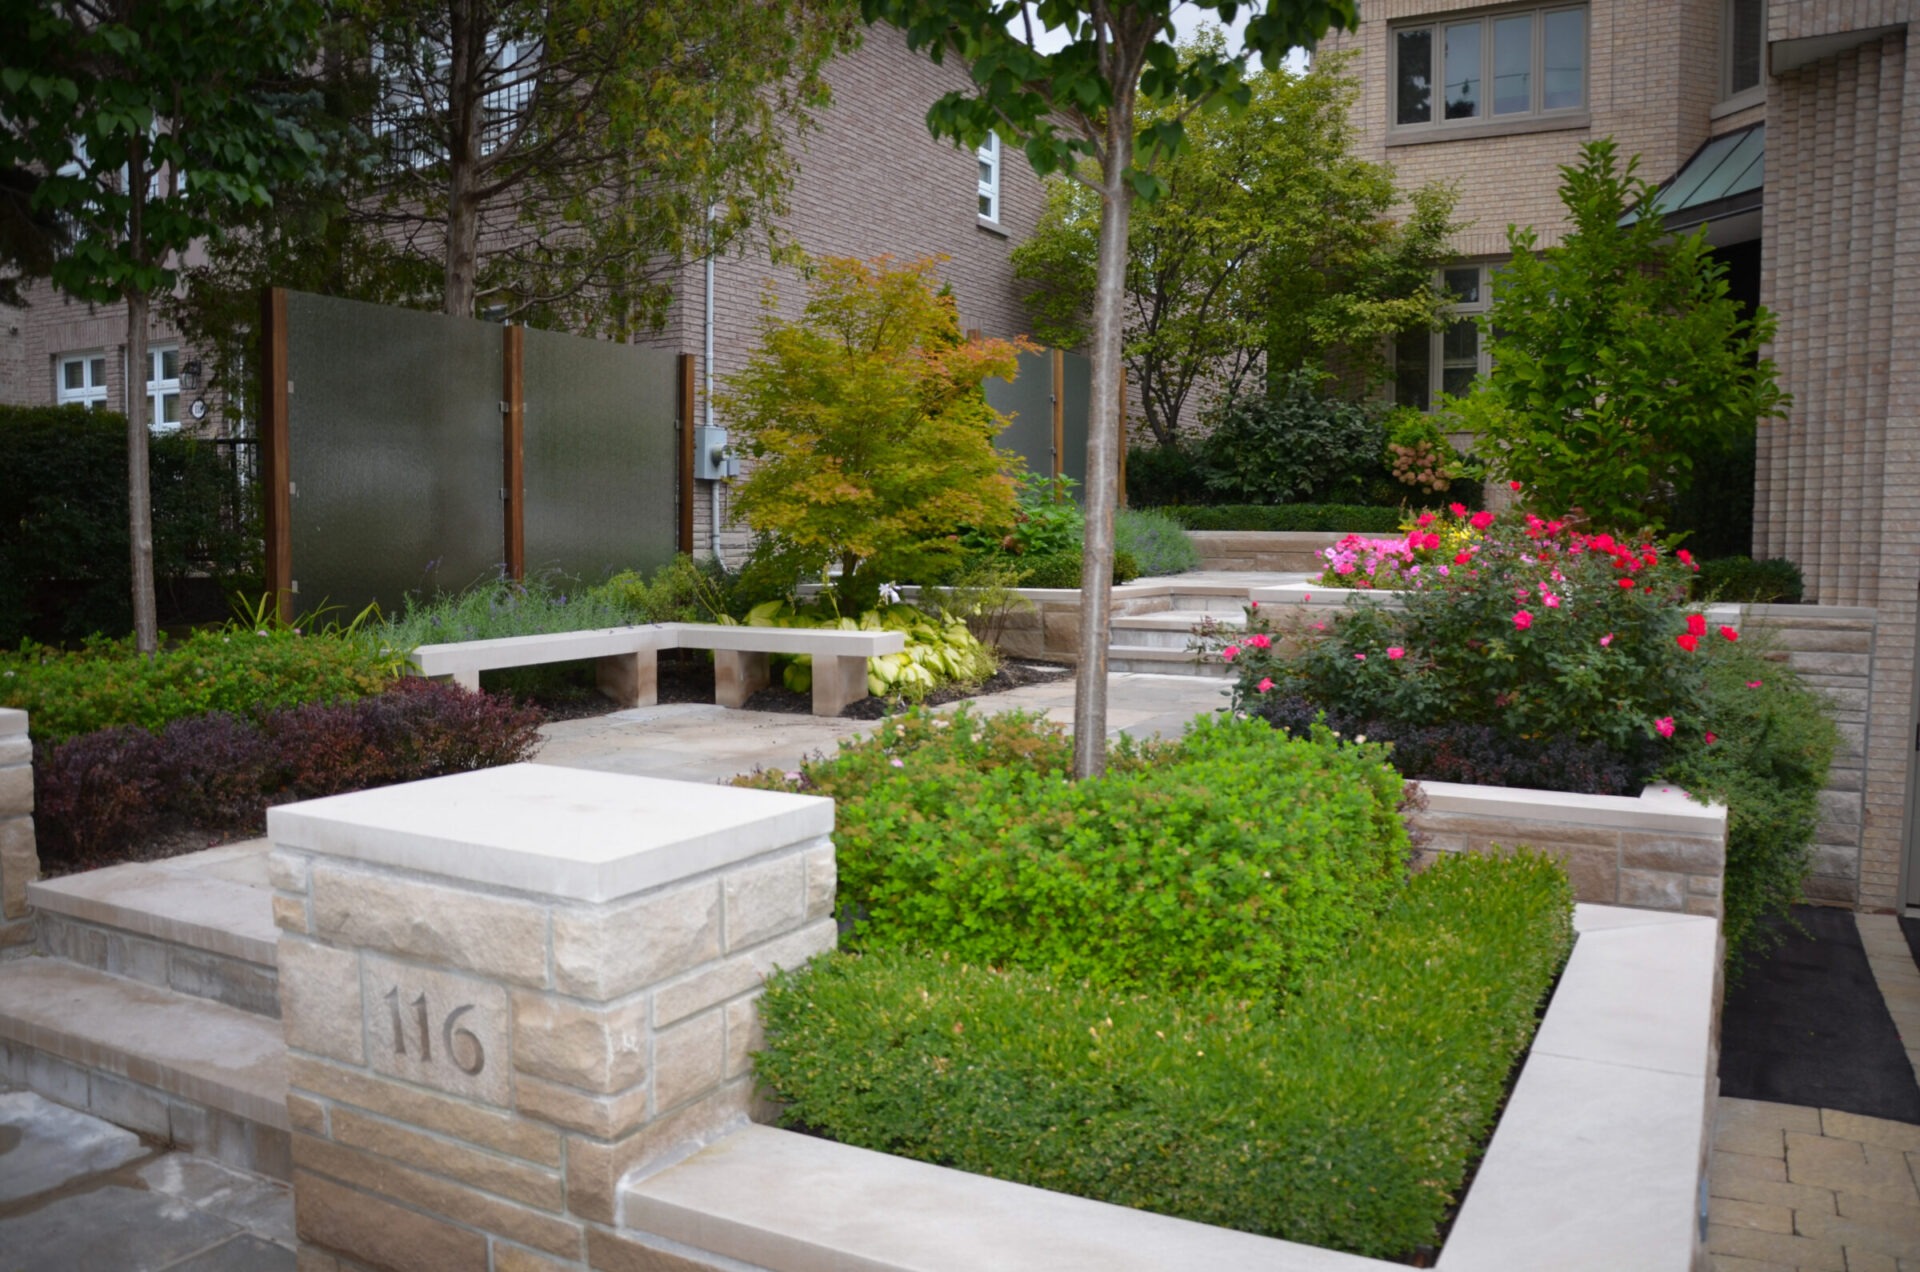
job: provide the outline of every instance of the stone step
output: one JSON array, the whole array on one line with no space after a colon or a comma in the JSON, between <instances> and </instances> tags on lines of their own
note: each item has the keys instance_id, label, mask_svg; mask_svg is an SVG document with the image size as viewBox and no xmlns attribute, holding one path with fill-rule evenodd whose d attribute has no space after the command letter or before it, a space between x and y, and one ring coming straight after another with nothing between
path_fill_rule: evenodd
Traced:
<instances>
[{"instance_id":1,"label":"stone step","mask_svg":"<svg viewBox=\"0 0 1920 1272\"><path fill-rule=\"evenodd\" d=\"M46 956L8 962L0 979L0 1071L13 1084L119 1125L246 1169L284 1179L290 1175L285 1044L279 1022L201 998Z\"/></svg>"},{"instance_id":2,"label":"stone step","mask_svg":"<svg viewBox=\"0 0 1920 1272\"><path fill-rule=\"evenodd\" d=\"M1245 587L1233 588L1223 587L1217 590L1172 593L1168 598L1170 611L1189 611L1224 617L1243 618L1248 599Z\"/></svg>"},{"instance_id":3,"label":"stone step","mask_svg":"<svg viewBox=\"0 0 1920 1272\"><path fill-rule=\"evenodd\" d=\"M36 908L36 944L43 954L277 1019L276 931L266 876L266 840L255 840L155 862L136 862L34 883L28 889L28 902Z\"/></svg>"},{"instance_id":4,"label":"stone step","mask_svg":"<svg viewBox=\"0 0 1920 1272\"><path fill-rule=\"evenodd\" d=\"M1175 674L1224 679L1231 675L1231 668L1215 660L1205 664L1196 663L1194 655L1190 651L1137 646L1109 646L1108 669L1110 673Z\"/></svg>"},{"instance_id":5,"label":"stone step","mask_svg":"<svg viewBox=\"0 0 1920 1272\"><path fill-rule=\"evenodd\" d=\"M1194 639L1194 630L1210 619L1221 629L1238 630L1245 627L1244 615L1227 615L1189 609L1183 609L1143 615L1117 616L1110 621L1110 647L1115 648L1147 648L1187 650Z\"/></svg>"}]
</instances>

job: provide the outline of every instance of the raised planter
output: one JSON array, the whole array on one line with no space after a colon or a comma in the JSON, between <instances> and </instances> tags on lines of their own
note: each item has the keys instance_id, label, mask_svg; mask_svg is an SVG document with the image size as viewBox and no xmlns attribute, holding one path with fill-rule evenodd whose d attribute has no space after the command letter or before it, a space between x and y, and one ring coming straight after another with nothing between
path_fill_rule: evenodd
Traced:
<instances>
[{"instance_id":1,"label":"raised planter","mask_svg":"<svg viewBox=\"0 0 1920 1272\"><path fill-rule=\"evenodd\" d=\"M1680 1272L1702 1265L1699 1207L1713 1097L1719 925L1709 918L1580 905L1575 916L1580 936L1504 1114L1437 1263L1440 1272L1503 1272L1550 1268L1560 1272ZM702 1267L728 1260L766 1269L860 1268L873 1272L972 1272L977 1269L1115 1272L1226 1267L1254 1272L1387 1272L1405 1266L1213 1227L937 1167L763 1126L745 1126L674 1166L625 1179L620 1191L623 1242Z\"/></svg>"},{"instance_id":2,"label":"raised planter","mask_svg":"<svg viewBox=\"0 0 1920 1272\"><path fill-rule=\"evenodd\" d=\"M1317 573L1326 563L1319 553L1338 542L1349 532L1329 531L1302 532L1222 531L1188 531L1188 537L1200 554L1201 568L1207 570Z\"/></svg>"}]
</instances>

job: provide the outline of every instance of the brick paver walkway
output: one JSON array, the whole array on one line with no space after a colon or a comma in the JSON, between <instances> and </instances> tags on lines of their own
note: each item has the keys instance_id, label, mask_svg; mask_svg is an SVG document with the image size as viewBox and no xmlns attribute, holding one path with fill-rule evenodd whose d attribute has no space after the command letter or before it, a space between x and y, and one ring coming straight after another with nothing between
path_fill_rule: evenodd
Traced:
<instances>
[{"instance_id":1,"label":"brick paver walkway","mask_svg":"<svg viewBox=\"0 0 1920 1272\"><path fill-rule=\"evenodd\" d=\"M1920 1126L1823 1109L1722 1097L1718 1102L1710 1180L1708 1249L1716 1272L1920 1272ZM1857 920L1873 972L1916 1068L1920 1072L1920 975L1894 917L1858 914Z\"/></svg>"}]
</instances>

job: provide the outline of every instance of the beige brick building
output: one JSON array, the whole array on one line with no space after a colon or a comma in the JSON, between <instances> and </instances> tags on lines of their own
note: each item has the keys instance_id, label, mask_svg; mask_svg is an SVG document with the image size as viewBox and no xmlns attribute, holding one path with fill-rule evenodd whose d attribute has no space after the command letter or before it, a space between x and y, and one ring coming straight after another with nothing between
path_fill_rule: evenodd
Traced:
<instances>
[{"instance_id":1,"label":"beige brick building","mask_svg":"<svg viewBox=\"0 0 1920 1272\"><path fill-rule=\"evenodd\" d=\"M1006 337L1026 330L1008 262L1011 248L1031 232L1045 204L1039 180L1017 149L983 156L931 138L923 120L935 98L968 82L965 73L951 62L939 67L907 49L903 35L888 26L867 30L862 46L829 66L834 103L795 147L798 168L789 215L779 228L812 255L946 257L941 273L953 289L964 325ZM118 410L124 402L126 319L122 305L93 306L66 300L43 282L29 289L27 309L0 308L0 403L83 402ZM714 269L714 363L720 377L740 368L757 342L763 289L776 286L784 313L797 313L805 292L795 270L773 268L764 252L722 259ZM198 355L158 320L149 331L154 351L152 394L156 423L221 435L229 426L217 397L194 384ZM682 271L668 322L652 343L697 355L703 350L706 316L704 268L697 262ZM710 542L711 482L696 493L697 541L703 551ZM205 400L205 416L195 423L194 401ZM731 547L742 547L744 535L728 534Z\"/></svg>"},{"instance_id":2,"label":"beige brick building","mask_svg":"<svg viewBox=\"0 0 1920 1272\"><path fill-rule=\"evenodd\" d=\"M1764 301L1781 321L1774 355L1794 404L1790 417L1759 430L1754 554L1790 556L1806 573L1809 608L1763 619L1787 630L1793 664L1835 699L1845 742L1825 804L1810 895L1877 911L1920 902L1914 805L1916 605L1920 598L1920 189L1920 60L1910 56L1920 0L1634 0L1488 5L1449 0L1383 0L1363 6L1363 25L1326 46L1354 50L1365 91L1360 113L1366 158L1394 163L1405 182L1454 181L1461 192L1460 271L1446 280L1470 298L1462 310L1485 306L1485 265L1502 257L1508 223L1533 225L1546 245L1565 231L1556 166L1573 161L1582 142L1611 134L1651 180L1671 183L1669 226L1703 225L1728 265L1735 294ZM1460 385L1487 364L1476 333L1463 326L1402 345L1402 399Z\"/></svg>"}]
</instances>

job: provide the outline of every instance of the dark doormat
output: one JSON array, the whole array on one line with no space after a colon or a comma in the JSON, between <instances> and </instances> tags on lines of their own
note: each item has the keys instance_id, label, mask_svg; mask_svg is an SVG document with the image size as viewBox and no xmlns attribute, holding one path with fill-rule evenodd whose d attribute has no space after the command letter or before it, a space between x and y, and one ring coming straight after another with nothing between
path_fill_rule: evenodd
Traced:
<instances>
[{"instance_id":1,"label":"dark doormat","mask_svg":"<svg viewBox=\"0 0 1920 1272\"><path fill-rule=\"evenodd\" d=\"M1817 1107L1920 1124L1920 1087L1876 983L1850 910L1798 905L1791 912L1799 927L1783 925L1784 940L1765 957L1751 963L1728 991L1723 1013L1720 1063L1721 1095Z\"/></svg>"}]
</instances>

